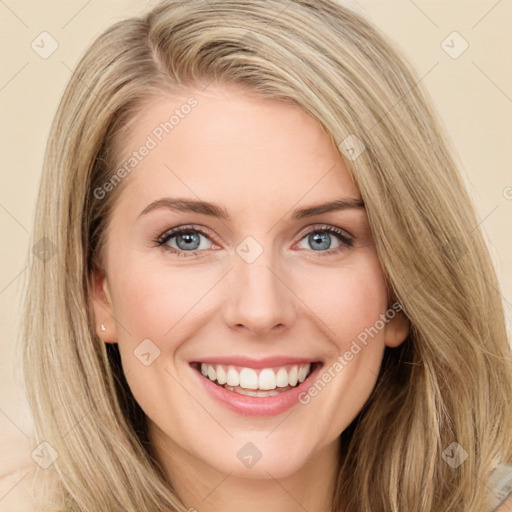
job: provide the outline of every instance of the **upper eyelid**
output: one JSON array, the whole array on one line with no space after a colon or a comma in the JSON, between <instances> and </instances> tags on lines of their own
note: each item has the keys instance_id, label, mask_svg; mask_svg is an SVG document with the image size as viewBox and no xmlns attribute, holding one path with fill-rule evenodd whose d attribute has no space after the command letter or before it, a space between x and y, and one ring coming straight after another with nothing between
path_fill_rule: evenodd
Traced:
<instances>
[{"instance_id":1,"label":"upper eyelid","mask_svg":"<svg viewBox=\"0 0 512 512\"><path fill-rule=\"evenodd\" d=\"M180 231L195 231L211 240L210 241L217 243L215 240L216 236L211 234L214 232L203 226L195 225L183 225L181 226L177 226L167 230L161 235L159 236L157 240L163 240L167 241L172 238L178 235ZM355 238L353 234L343 228L329 224L323 223L316 223L300 230L294 237L299 237L299 241L311 232L333 229L339 230L346 234L352 241Z\"/></svg>"}]
</instances>

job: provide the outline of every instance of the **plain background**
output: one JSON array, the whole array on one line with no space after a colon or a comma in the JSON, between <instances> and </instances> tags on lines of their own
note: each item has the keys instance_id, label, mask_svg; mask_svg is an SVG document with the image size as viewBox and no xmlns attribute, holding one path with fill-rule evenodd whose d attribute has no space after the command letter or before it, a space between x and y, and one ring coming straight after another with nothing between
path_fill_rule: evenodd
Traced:
<instances>
[{"instance_id":1,"label":"plain background","mask_svg":"<svg viewBox=\"0 0 512 512\"><path fill-rule=\"evenodd\" d=\"M70 75L79 58L91 41L108 26L125 17L137 14L155 3L138 0L92 0L44 1L0 0L0 48L3 64L0 70L1 135L2 155L0 175L0 333L0 441L0 511L24 510L21 501L25 492L27 469L34 465L30 455L32 448L29 438L31 431L29 415L24 403L18 345L22 278L26 270L26 258L44 150L51 121ZM346 2L364 13L401 46L416 68L423 84L431 94L464 165L462 171L477 207L481 227L484 231L500 278L509 329L512 317L512 173L511 169L512 153L512 30L512 3L504 0L437 0L361 0ZM456 30L470 46L457 58L452 58L443 48L443 41ZM33 50L31 43L39 41L41 32L48 32L58 43L57 51L45 59ZM452 35L446 43L458 51L463 41Z\"/></svg>"}]
</instances>

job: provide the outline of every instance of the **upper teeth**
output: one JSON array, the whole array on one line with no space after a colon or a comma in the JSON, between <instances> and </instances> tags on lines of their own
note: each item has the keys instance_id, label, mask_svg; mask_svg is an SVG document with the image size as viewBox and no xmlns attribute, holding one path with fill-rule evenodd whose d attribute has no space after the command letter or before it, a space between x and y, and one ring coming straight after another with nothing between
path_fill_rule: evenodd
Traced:
<instances>
[{"instance_id":1,"label":"upper teeth","mask_svg":"<svg viewBox=\"0 0 512 512\"><path fill-rule=\"evenodd\" d=\"M236 368L232 366L225 367L221 365L212 365L201 362L201 373L212 381L216 381L221 385L226 384L233 387L238 386L247 389L252 389L271 390L277 387L295 386L299 382L303 382L308 375L311 367L310 363L299 365L284 366L276 369L268 368L261 369L259 375L255 369L244 367Z\"/></svg>"}]
</instances>

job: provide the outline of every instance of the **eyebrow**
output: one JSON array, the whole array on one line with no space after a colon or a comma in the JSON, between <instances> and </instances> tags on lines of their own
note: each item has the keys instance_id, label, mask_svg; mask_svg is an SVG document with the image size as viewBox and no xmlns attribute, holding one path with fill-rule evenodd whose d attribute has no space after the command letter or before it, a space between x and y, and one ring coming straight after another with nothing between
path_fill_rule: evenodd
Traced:
<instances>
[{"instance_id":1,"label":"eyebrow","mask_svg":"<svg viewBox=\"0 0 512 512\"><path fill-rule=\"evenodd\" d=\"M165 208L185 212L191 212L198 213L222 219L229 219L230 217L226 210L215 203L193 199L164 197L151 203L139 214L138 218L156 209ZM354 198L341 198L324 203L310 206L295 210L291 219L301 219L325 213L350 209L364 209L364 201Z\"/></svg>"}]
</instances>

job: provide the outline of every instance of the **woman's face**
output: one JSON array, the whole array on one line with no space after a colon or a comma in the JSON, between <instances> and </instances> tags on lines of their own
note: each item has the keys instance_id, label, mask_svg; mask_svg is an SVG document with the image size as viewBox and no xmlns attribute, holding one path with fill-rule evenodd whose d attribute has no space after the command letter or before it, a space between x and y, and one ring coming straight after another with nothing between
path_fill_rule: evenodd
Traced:
<instances>
[{"instance_id":1,"label":"woman's face","mask_svg":"<svg viewBox=\"0 0 512 512\"><path fill-rule=\"evenodd\" d=\"M234 87L223 86L154 101L132 124L123 140L124 161L128 163L122 191L110 220L103 274L97 275L93 305L98 335L106 342L118 343L126 378L135 398L148 417L151 437L170 474L180 472L171 463L177 457L193 466L258 477L291 475L315 460L334 460L338 437L360 411L375 385L385 346L397 346L408 334L404 319L388 308L387 289L358 189L350 177L338 152L318 123L298 107L272 100L253 99ZM340 200L341 209L309 209ZM229 391L208 377L232 384ZM163 236L178 227L186 227L185 232ZM110 193L113 186L107 184L97 197ZM313 373L301 383L308 368L310 362ZM183 202L172 208L167 205L179 198Z\"/></svg>"}]
</instances>

